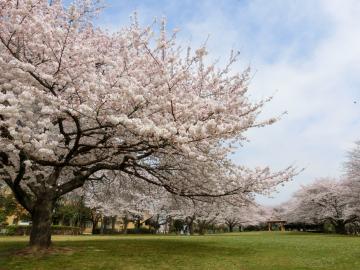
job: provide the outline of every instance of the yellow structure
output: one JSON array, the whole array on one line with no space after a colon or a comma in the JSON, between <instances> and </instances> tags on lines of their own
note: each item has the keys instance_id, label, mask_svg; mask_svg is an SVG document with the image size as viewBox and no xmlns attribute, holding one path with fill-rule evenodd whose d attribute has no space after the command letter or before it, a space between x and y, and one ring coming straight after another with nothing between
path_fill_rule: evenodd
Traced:
<instances>
[{"instance_id":1,"label":"yellow structure","mask_svg":"<svg viewBox=\"0 0 360 270\"><path fill-rule=\"evenodd\" d=\"M8 216L5 222L7 224L12 225L17 223L17 217L14 215L10 215L12 216Z\"/></svg>"},{"instance_id":2,"label":"yellow structure","mask_svg":"<svg viewBox=\"0 0 360 270\"><path fill-rule=\"evenodd\" d=\"M272 231L272 225L275 224L279 224L280 226L280 231L284 232L285 230L285 226L284 226L286 223L286 221L282 220L270 220L266 223L268 223L268 231Z\"/></svg>"},{"instance_id":3,"label":"yellow structure","mask_svg":"<svg viewBox=\"0 0 360 270\"><path fill-rule=\"evenodd\" d=\"M15 215L11 215L6 218L5 223L6 224L10 225L17 224L18 220L17 216ZM12 193L10 189L9 188L5 188L1 190L5 193L2 194L6 196L12 195Z\"/></svg>"},{"instance_id":4,"label":"yellow structure","mask_svg":"<svg viewBox=\"0 0 360 270\"><path fill-rule=\"evenodd\" d=\"M113 229L116 231L120 232L124 230L125 227L123 222L122 219L116 219ZM147 223L146 221L152 217L149 215L145 215L143 219L141 220L140 221L140 226L141 228L150 229L150 227ZM91 234L93 225L91 221L87 222L85 227L83 231L84 234ZM133 221L129 221L127 225L127 229L135 229L136 227L136 223ZM112 224L113 223L109 222L103 227L106 229L112 229ZM100 220L97 225L96 227L101 229L103 220Z\"/></svg>"}]
</instances>

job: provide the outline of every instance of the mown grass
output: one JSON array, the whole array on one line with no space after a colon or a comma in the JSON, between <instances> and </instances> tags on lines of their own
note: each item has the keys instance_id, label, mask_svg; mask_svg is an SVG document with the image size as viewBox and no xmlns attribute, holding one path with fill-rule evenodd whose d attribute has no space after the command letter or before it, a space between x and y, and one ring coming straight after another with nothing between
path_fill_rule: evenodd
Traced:
<instances>
[{"instance_id":1,"label":"mown grass","mask_svg":"<svg viewBox=\"0 0 360 270\"><path fill-rule=\"evenodd\" d=\"M27 237L6 237L0 238L0 270L25 269L45 270L50 269L79 270L88 269L92 270L133 269L158 269L197 269L278 270L323 269L356 270L360 269L360 237L299 233L275 233L262 232L260 233L241 233L200 236L133 236L76 236L72 237L60 236L53 237L55 247L61 248L65 247L70 248L71 252L61 252L49 255L35 256L24 256L14 255L17 250L24 248L27 244Z\"/></svg>"}]
</instances>

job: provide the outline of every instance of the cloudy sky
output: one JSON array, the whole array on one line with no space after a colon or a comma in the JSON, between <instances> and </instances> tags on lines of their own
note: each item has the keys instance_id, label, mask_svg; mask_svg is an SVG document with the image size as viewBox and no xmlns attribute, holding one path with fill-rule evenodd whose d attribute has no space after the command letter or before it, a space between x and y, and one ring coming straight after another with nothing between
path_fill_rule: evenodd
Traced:
<instances>
[{"instance_id":1,"label":"cloudy sky","mask_svg":"<svg viewBox=\"0 0 360 270\"><path fill-rule=\"evenodd\" d=\"M251 166L262 165L269 165L276 169L280 169L292 163L306 170L293 181L280 188L278 193L273 194L273 198L257 198L263 204L274 205L286 201L301 185L309 183L319 177L340 177L343 172L342 165L346 157L346 151L351 149L353 142L360 137L360 1L354 0L298 0L261 0L216 0L200 1L181 0L175 1L147 0L106 0L107 7L98 20L99 25L113 31L127 24L131 13L136 9L140 22L144 25L151 23L154 18L167 17L169 30L176 28L181 30L179 37L182 44L197 46L209 38L207 42L210 57L226 60L231 49L239 50L241 54L240 62L236 68L240 71L247 65L251 65L253 76L250 91L252 98L257 99L274 95L274 99L265 109L262 117L278 115L287 111L282 120L271 127L253 130L247 133L250 141L237 151L233 158L237 163Z\"/></svg>"}]
</instances>

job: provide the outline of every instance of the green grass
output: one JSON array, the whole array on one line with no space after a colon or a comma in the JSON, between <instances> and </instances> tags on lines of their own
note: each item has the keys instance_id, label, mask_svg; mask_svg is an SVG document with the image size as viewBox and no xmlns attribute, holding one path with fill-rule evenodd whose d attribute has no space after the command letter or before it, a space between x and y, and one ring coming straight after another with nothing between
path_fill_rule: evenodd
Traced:
<instances>
[{"instance_id":1,"label":"green grass","mask_svg":"<svg viewBox=\"0 0 360 270\"><path fill-rule=\"evenodd\" d=\"M323 269L356 270L360 269L360 237L353 237L332 235L297 233L275 233L263 232L259 233L246 233L200 236L133 236L76 236L72 237L60 236L53 237L55 247L68 247L72 249L72 253L58 253L36 257L32 256L15 256L13 252L27 245L27 237L0 237L0 270L27 269L56 269L75 270L92 269L96 270L129 269L147 270L154 269L197 269L278 270Z\"/></svg>"}]
</instances>

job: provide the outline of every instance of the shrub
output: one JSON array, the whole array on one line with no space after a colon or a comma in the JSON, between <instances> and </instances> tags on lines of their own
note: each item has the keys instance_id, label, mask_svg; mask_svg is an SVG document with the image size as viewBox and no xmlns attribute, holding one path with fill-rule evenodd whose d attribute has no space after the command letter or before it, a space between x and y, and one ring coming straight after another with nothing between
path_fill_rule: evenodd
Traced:
<instances>
[{"instance_id":1,"label":"shrub","mask_svg":"<svg viewBox=\"0 0 360 270\"><path fill-rule=\"evenodd\" d=\"M151 229L140 227L141 228L127 229L127 234L154 234L156 233L154 229Z\"/></svg>"},{"instance_id":2,"label":"shrub","mask_svg":"<svg viewBox=\"0 0 360 270\"><path fill-rule=\"evenodd\" d=\"M31 224L30 226L26 225L11 225L7 226L2 226L0 231L5 234L8 235L14 236L15 235L29 235L31 230ZM51 230L52 228L52 234L57 235L77 235L81 234L81 229L78 227L62 226L56 225L52 225Z\"/></svg>"},{"instance_id":3,"label":"shrub","mask_svg":"<svg viewBox=\"0 0 360 270\"><path fill-rule=\"evenodd\" d=\"M80 227L64 226L56 225L52 225L51 230L52 228L52 234L57 235L77 235L81 234L81 229Z\"/></svg>"}]
</instances>

